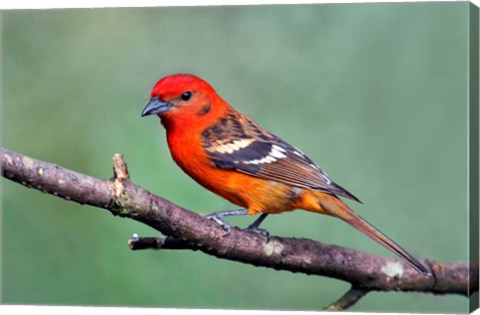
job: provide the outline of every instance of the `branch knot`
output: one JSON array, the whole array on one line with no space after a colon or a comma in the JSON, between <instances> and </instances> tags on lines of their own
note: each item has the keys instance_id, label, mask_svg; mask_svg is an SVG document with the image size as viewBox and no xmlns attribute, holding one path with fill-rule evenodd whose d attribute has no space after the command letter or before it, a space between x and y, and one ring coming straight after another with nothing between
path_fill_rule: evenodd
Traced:
<instances>
[{"instance_id":1,"label":"branch knot","mask_svg":"<svg viewBox=\"0 0 480 315\"><path fill-rule=\"evenodd\" d=\"M116 153L113 157L113 168L114 174L113 178L109 182L109 186L111 193L112 202L111 203L114 208L112 212L114 215L118 215L122 216L125 201L129 198L125 191L124 185L129 179L129 175L127 165L122 154Z\"/></svg>"}]
</instances>

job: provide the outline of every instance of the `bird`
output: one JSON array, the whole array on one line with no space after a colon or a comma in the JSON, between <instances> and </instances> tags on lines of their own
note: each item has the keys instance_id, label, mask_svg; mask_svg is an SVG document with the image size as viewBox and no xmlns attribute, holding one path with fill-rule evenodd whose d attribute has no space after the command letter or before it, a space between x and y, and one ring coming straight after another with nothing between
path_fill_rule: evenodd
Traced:
<instances>
[{"instance_id":1,"label":"bird","mask_svg":"<svg viewBox=\"0 0 480 315\"><path fill-rule=\"evenodd\" d=\"M243 208L236 210L222 211L206 216L221 225L230 234L230 225L222 218L234 215L261 215L246 230L269 236L269 232L258 227L269 214L276 214L299 209L339 218L406 261L416 270L422 274L431 274L426 266L395 242L357 214L339 198L344 198L359 202L358 198L336 183L314 162L300 150L263 128L247 116L239 112L220 96L208 82L192 74L181 73L166 76L159 80L152 89L149 100L142 111L141 116L157 115L166 130L167 143L173 160L188 175L205 188L235 204Z\"/></svg>"}]
</instances>

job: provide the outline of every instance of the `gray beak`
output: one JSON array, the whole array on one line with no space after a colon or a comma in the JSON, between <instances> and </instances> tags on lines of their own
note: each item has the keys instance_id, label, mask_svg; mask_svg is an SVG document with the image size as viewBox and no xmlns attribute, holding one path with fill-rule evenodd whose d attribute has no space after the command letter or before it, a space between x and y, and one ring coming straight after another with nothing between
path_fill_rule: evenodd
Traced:
<instances>
[{"instance_id":1,"label":"gray beak","mask_svg":"<svg viewBox=\"0 0 480 315\"><path fill-rule=\"evenodd\" d=\"M161 101L158 96L155 96L147 103L141 115L142 117L155 114L166 112L172 108L173 106L171 103L167 102Z\"/></svg>"}]
</instances>

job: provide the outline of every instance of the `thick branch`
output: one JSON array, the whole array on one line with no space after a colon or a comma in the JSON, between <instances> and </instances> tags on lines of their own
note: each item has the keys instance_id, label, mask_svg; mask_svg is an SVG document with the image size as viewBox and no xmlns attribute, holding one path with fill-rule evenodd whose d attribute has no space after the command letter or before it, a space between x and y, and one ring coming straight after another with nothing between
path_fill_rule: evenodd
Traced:
<instances>
[{"instance_id":1,"label":"thick branch","mask_svg":"<svg viewBox=\"0 0 480 315\"><path fill-rule=\"evenodd\" d=\"M478 263L445 263L437 261L423 261L431 267L433 277L424 277L398 259L385 258L334 245L328 245L305 239L270 237L269 241L257 234L233 228L228 237L219 225L197 214L184 209L160 197L154 195L130 181L122 157L116 155L116 178L109 180L98 179L69 170L50 163L40 161L0 147L0 159L3 176L28 187L83 204L87 204L108 210L115 215L140 221L169 236L168 243L154 238L147 247L187 249L198 250L217 257L275 269L331 277L351 283L357 292L373 290L386 291L392 290L426 292L437 294L459 294L467 296L478 290Z\"/></svg>"}]
</instances>

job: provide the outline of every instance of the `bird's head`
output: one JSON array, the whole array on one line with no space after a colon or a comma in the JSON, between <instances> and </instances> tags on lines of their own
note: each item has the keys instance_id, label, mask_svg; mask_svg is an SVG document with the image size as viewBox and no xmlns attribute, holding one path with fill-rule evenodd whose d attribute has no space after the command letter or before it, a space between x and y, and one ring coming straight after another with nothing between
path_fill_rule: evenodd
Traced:
<instances>
[{"instance_id":1,"label":"bird's head","mask_svg":"<svg viewBox=\"0 0 480 315\"><path fill-rule=\"evenodd\" d=\"M189 74L174 74L160 79L155 85L152 90L150 99L142 112L141 117L155 114L159 116L164 124L169 124L179 122L187 122L200 121L199 117L204 116L208 116L213 112L221 109L223 102L209 83L196 76Z\"/></svg>"}]
</instances>

